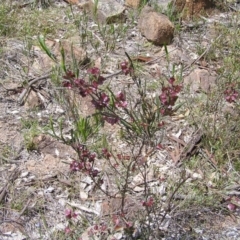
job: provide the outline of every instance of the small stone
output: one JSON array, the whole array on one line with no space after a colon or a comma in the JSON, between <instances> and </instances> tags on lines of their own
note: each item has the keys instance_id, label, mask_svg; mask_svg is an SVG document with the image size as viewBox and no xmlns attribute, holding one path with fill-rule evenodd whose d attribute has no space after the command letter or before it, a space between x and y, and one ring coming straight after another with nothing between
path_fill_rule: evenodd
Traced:
<instances>
[{"instance_id":1,"label":"small stone","mask_svg":"<svg viewBox=\"0 0 240 240\"><path fill-rule=\"evenodd\" d=\"M210 187L214 187L214 185L212 181L208 181L207 186Z\"/></svg>"},{"instance_id":2,"label":"small stone","mask_svg":"<svg viewBox=\"0 0 240 240\"><path fill-rule=\"evenodd\" d=\"M193 173L192 176L193 179L203 179L202 175L198 173Z\"/></svg>"},{"instance_id":3,"label":"small stone","mask_svg":"<svg viewBox=\"0 0 240 240\"><path fill-rule=\"evenodd\" d=\"M43 191L39 191L37 194L40 196L43 196L44 194L44 192Z\"/></svg>"},{"instance_id":4,"label":"small stone","mask_svg":"<svg viewBox=\"0 0 240 240\"><path fill-rule=\"evenodd\" d=\"M201 234L203 234L203 230L201 229L196 228L194 229L196 233Z\"/></svg>"},{"instance_id":5,"label":"small stone","mask_svg":"<svg viewBox=\"0 0 240 240\"><path fill-rule=\"evenodd\" d=\"M28 171L21 173L20 177L23 178L27 177L29 173Z\"/></svg>"},{"instance_id":6,"label":"small stone","mask_svg":"<svg viewBox=\"0 0 240 240\"><path fill-rule=\"evenodd\" d=\"M29 180L33 180L36 179L36 176L33 175L29 177Z\"/></svg>"},{"instance_id":7,"label":"small stone","mask_svg":"<svg viewBox=\"0 0 240 240\"><path fill-rule=\"evenodd\" d=\"M134 189L135 192L143 192L144 191L144 187L140 187L136 186Z\"/></svg>"},{"instance_id":8,"label":"small stone","mask_svg":"<svg viewBox=\"0 0 240 240\"><path fill-rule=\"evenodd\" d=\"M138 26L141 33L144 36L151 42L156 45L159 45L170 44L173 38L174 30L174 26L172 22L168 19L168 17L162 14L158 13L152 8L148 6L145 6L142 11L139 18Z\"/></svg>"},{"instance_id":9,"label":"small stone","mask_svg":"<svg viewBox=\"0 0 240 240\"><path fill-rule=\"evenodd\" d=\"M123 235L123 233L119 232L120 233L115 233L114 236L114 238L118 240L122 239Z\"/></svg>"},{"instance_id":10,"label":"small stone","mask_svg":"<svg viewBox=\"0 0 240 240\"><path fill-rule=\"evenodd\" d=\"M158 189L159 194L162 196L166 194L166 183L165 185L164 183L160 185Z\"/></svg>"},{"instance_id":11,"label":"small stone","mask_svg":"<svg viewBox=\"0 0 240 240\"><path fill-rule=\"evenodd\" d=\"M96 201L94 205L95 206L95 210L100 213L102 209L102 201Z\"/></svg>"},{"instance_id":12,"label":"small stone","mask_svg":"<svg viewBox=\"0 0 240 240\"><path fill-rule=\"evenodd\" d=\"M131 32L131 37L133 37L137 36L136 32L134 31Z\"/></svg>"},{"instance_id":13,"label":"small stone","mask_svg":"<svg viewBox=\"0 0 240 240\"><path fill-rule=\"evenodd\" d=\"M59 150L57 149L55 149L55 154L58 158L59 156Z\"/></svg>"},{"instance_id":14,"label":"small stone","mask_svg":"<svg viewBox=\"0 0 240 240\"><path fill-rule=\"evenodd\" d=\"M167 196L166 195L162 197L161 199L164 203L167 199Z\"/></svg>"},{"instance_id":15,"label":"small stone","mask_svg":"<svg viewBox=\"0 0 240 240\"><path fill-rule=\"evenodd\" d=\"M25 107L28 109L33 109L31 108L39 107L41 104L38 96L36 92L34 91L30 91L30 92L26 101Z\"/></svg>"},{"instance_id":16,"label":"small stone","mask_svg":"<svg viewBox=\"0 0 240 240\"><path fill-rule=\"evenodd\" d=\"M60 113L60 114L65 112L66 111L61 108L62 107L57 106L55 110L55 113Z\"/></svg>"},{"instance_id":17,"label":"small stone","mask_svg":"<svg viewBox=\"0 0 240 240\"><path fill-rule=\"evenodd\" d=\"M59 204L63 207L67 206L66 205L66 201L67 203L66 199L62 198L61 197L58 201Z\"/></svg>"},{"instance_id":18,"label":"small stone","mask_svg":"<svg viewBox=\"0 0 240 240\"><path fill-rule=\"evenodd\" d=\"M85 176L87 177L83 178L81 182L84 183L86 183L90 185L93 181L91 177L89 176Z\"/></svg>"},{"instance_id":19,"label":"small stone","mask_svg":"<svg viewBox=\"0 0 240 240\"><path fill-rule=\"evenodd\" d=\"M85 192L81 191L80 190L80 194L78 195L80 195L80 199L83 200L87 200L88 198L88 196Z\"/></svg>"},{"instance_id":20,"label":"small stone","mask_svg":"<svg viewBox=\"0 0 240 240\"><path fill-rule=\"evenodd\" d=\"M133 182L135 185L143 183L143 179L144 181L142 174L141 173L137 174L133 179Z\"/></svg>"},{"instance_id":21,"label":"small stone","mask_svg":"<svg viewBox=\"0 0 240 240\"><path fill-rule=\"evenodd\" d=\"M17 110L15 110L8 113L14 114L18 114L20 112Z\"/></svg>"},{"instance_id":22,"label":"small stone","mask_svg":"<svg viewBox=\"0 0 240 240\"><path fill-rule=\"evenodd\" d=\"M52 193L54 191L54 187L48 187L45 191L44 189L44 193Z\"/></svg>"}]
</instances>

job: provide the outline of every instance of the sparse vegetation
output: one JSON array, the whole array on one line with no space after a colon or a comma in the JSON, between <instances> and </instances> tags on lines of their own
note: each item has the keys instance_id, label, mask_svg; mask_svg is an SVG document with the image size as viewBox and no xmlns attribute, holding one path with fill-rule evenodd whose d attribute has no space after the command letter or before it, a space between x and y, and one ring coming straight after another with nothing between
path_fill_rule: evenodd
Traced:
<instances>
[{"instance_id":1,"label":"sparse vegetation","mask_svg":"<svg viewBox=\"0 0 240 240\"><path fill-rule=\"evenodd\" d=\"M30 151L37 150L37 146L35 142L34 143L34 138L40 134L41 130L39 129L38 122L35 120L28 120L24 119L26 120L22 120L22 130L24 138L24 143L27 150Z\"/></svg>"},{"instance_id":2,"label":"sparse vegetation","mask_svg":"<svg viewBox=\"0 0 240 240\"><path fill-rule=\"evenodd\" d=\"M240 201L239 197L240 111L240 73L239 11L231 12L231 18L217 19L214 24L208 23L208 17L202 17L189 23L181 22L178 15L174 15L174 6L170 4L164 13L176 24L178 40L172 45L182 44L181 53L173 54L165 45L161 49L148 42L136 32L137 11L130 10L130 16L126 23L100 24L84 10L80 11L73 6L57 7L49 1L39 1L19 7L6 0L0 4L0 14L1 60L6 68L1 67L0 77L2 78L0 98L9 101L17 101L24 88L36 92L43 107L25 110L23 106L18 106L19 110L13 105L2 114L2 119L12 125L17 124L24 140L21 144L28 153L24 152L13 159L16 149L7 143L7 138L0 145L1 154L0 163L2 182L0 186L0 208L5 216L17 214L30 239L35 233L36 239L82 239L87 236L92 239L117 239L118 235L124 239L167 239L171 236L181 239L199 239L199 229L206 229L206 234L221 234L222 229L217 229L217 216L223 219L232 214L239 218ZM215 74L216 78L210 87L203 90L202 85L196 91L186 84L185 79L197 66ZM67 53L61 45L61 39L67 39L73 35L78 38L78 47L85 51L90 60L78 64L72 42L70 49L72 59L67 59ZM31 77L35 74L32 69L39 69L42 62L52 69L50 75L30 84L40 76ZM17 40L17 53L22 54L24 58L9 56L8 41ZM52 49L52 37L60 40L60 53L57 57ZM9 172L21 166L21 173L15 174L15 178L7 178ZM41 161L45 161L46 173L34 169ZM195 57L189 62L178 54L188 54ZM187 49L183 43L190 35L191 39ZM12 79L17 79L18 87L11 87ZM27 165L27 161L37 158L41 159ZM34 233L28 233L31 222ZM207 229L209 224L213 227L213 233ZM49 66L45 56L52 60ZM0 236L4 230L0 223ZM163 10L154 5L159 12ZM21 111L20 118L15 117ZM43 136L36 141L36 136ZM2 216L2 224L6 219Z\"/></svg>"}]
</instances>

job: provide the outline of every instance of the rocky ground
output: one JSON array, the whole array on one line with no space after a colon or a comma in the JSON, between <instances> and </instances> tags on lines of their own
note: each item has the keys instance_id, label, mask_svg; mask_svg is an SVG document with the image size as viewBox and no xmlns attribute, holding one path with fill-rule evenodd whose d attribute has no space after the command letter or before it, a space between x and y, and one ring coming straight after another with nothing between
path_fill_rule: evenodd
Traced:
<instances>
[{"instance_id":1,"label":"rocky ground","mask_svg":"<svg viewBox=\"0 0 240 240\"><path fill-rule=\"evenodd\" d=\"M239 3L235 1L227 2L208 13L194 16L181 16L165 5L160 7L161 1L150 2L156 11L165 13L169 22L175 26L172 39L164 46L155 42L150 33L149 40L145 29L146 13L141 17L139 9L124 6L123 1L117 1L124 12L125 23L118 16L115 23L104 24L108 21L105 12L99 14L102 25L92 16L85 1L73 1L71 6L65 1L38 1L30 2L5 0L0 5L0 103L1 107L0 124L0 239L175 239L240 239L240 230L239 133L239 100L240 32ZM56 133L60 136L58 120L64 119L63 134L66 138L70 136L74 121L71 103L75 103L82 116L90 116L95 110L89 99L65 92L61 84L63 73L61 62L62 56L60 49L64 49L66 66L73 71L78 69L81 77L86 77L88 67L98 67L113 91L129 91L133 99L138 97L136 90L133 86L132 77L123 73L120 68L121 63L128 60L126 52L134 62L138 78L145 82L149 99L161 93L162 84L173 75L183 88L179 95L176 112L164 118L164 130L154 135L154 140L161 142L161 147L153 151L147 148L143 150L144 170L133 172L129 181L125 199L125 217L120 217L122 196L118 188L126 171L124 167L117 173L99 153L96 166L103 174L103 183L102 188L114 197L109 197L98 189L98 184L89 176L80 172L74 173L70 171L70 165L77 156L76 152L59 138L50 136L50 118L54 123ZM101 137L92 140L88 144L97 154L108 143L114 153L129 154L133 146L120 138L120 126L106 124L100 132ZM146 185L154 199L154 208L150 214L144 207ZM237 90L231 97L233 101L227 101L224 92L230 83ZM44 51L40 43L44 35L46 44L52 53L52 60ZM126 233L130 222L134 224L131 234ZM154 13L150 11L148 16L149 20ZM138 21L142 21L142 28ZM152 205L150 200L146 204Z\"/></svg>"}]
</instances>

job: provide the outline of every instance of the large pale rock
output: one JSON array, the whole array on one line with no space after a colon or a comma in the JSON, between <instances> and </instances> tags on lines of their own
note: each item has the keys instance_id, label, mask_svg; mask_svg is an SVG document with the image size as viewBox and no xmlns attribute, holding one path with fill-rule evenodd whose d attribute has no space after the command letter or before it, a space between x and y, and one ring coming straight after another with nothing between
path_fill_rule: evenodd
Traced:
<instances>
[{"instance_id":1,"label":"large pale rock","mask_svg":"<svg viewBox=\"0 0 240 240\"><path fill-rule=\"evenodd\" d=\"M126 6L134 8L138 8L142 6L146 3L149 2L151 4L155 3L154 4L155 6L155 4L163 10L166 10L168 6L172 1L173 0L155 0L153 1L149 0L145 1L147 0L125 0L125 4Z\"/></svg>"},{"instance_id":2,"label":"large pale rock","mask_svg":"<svg viewBox=\"0 0 240 240\"><path fill-rule=\"evenodd\" d=\"M216 84L216 75L212 73L212 74L208 71L204 69L195 69L195 70L191 72L188 76L184 78L184 85L189 88L190 92L192 92L192 93L201 91L205 92L209 92Z\"/></svg>"},{"instance_id":3,"label":"large pale rock","mask_svg":"<svg viewBox=\"0 0 240 240\"><path fill-rule=\"evenodd\" d=\"M139 18L138 26L141 33L144 36L150 41L157 45L159 45L170 44L173 38L174 32L174 26L172 22L168 19L168 17L162 14L157 13L154 9L148 6L145 6L142 11Z\"/></svg>"},{"instance_id":4,"label":"large pale rock","mask_svg":"<svg viewBox=\"0 0 240 240\"><path fill-rule=\"evenodd\" d=\"M87 11L89 10L89 0L64 0L70 4L75 5L76 5L81 9L83 9Z\"/></svg>"},{"instance_id":5,"label":"large pale rock","mask_svg":"<svg viewBox=\"0 0 240 240\"><path fill-rule=\"evenodd\" d=\"M86 51L82 48L81 47L79 41L79 36L74 36L68 39L64 39L60 41L47 39L45 40L46 45L50 50L56 58L58 62L60 62L62 58L61 53L61 49L63 49L65 54L65 62L67 66L72 66L74 59L79 66L84 64L90 59L88 59ZM55 67L55 62L53 62L41 48L37 46L34 46L33 49L34 52L37 57L35 57L33 63L31 67L30 72L37 73L47 72L47 71L51 70L54 65Z\"/></svg>"},{"instance_id":6,"label":"large pale rock","mask_svg":"<svg viewBox=\"0 0 240 240\"><path fill-rule=\"evenodd\" d=\"M125 0L125 5L131 7L136 8L140 7L143 2L143 0Z\"/></svg>"},{"instance_id":7,"label":"large pale rock","mask_svg":"<svg viewBox=\"0 0 240 240\"><path fill-rule=\"evenodd\" d=\"M43 178L47 176L52 175L52 176L57 174L60 172L64 172L69 171L69 165L68 165L60 160L60 158L57 158L49 154L48 154L40 161L36 161L36 159L31 160L27 161L24 167L27 171L36 176L36 177Z\"/></svg>"},{"instance_id":8,"label":"large pale rock","mask_svg":"<svg viewBox=\"0 0 240 240\"><path fill-rule=\"evenodd\" d=\"M65 53L66 63L68 64L72 64L73 62L73 58L75 59L78 65L82 65L86 63L88 60L87 54L85 50L81 47L79 42L79 38L78 36L76 37L72 37L68 39L62 40L60 42L56 42L55 46L54 47L54 52L58 59L61 59L61 53L60 55L61 49L62 47Z\"/></svg>"},{"instance_id":9,"label":"large pale rock","mask_svg":"<svg viewBox=\"0 0 240 240\"><path fill-rule=\"evenodd\" d=\"M53 138L47 135L41 134L33 139L33 142L39 152L44 156L49 154L53 156L54 157L58 157L64 159L65 159L69 156L73 157L71 158L76 158L76 152L69 146L60 142L59 142Z\"/></svg>"},{"instance_id":10,"label":"large pale rock","mask_svg":"<svg viewBox=\"0 0 240 240\"><path fill-rule=\"evenodd\" d=\"M177 0L173 0L174 5L175 9L178 13L181 13L182 17L191 17L196 16L199 14L203 13L208 10L214 7L216 2L215 0Z\"/></svg>"},{"instance_id":11,"label":"large pale rock","mask_svg":"<svg viewBox=\"0 0 240 240\"><path fill-rule=\"evenodd\" d=\"M125 9L121 4L114 0L98 0L96 5L96 0L89 0L89 6L94 18L96 18L99 22L104 23L109 23L120 22L124 22L126 17L124 13Z\"/></svg>"},{"instance_id":12,"label":"large pale rock","mask_svg":"<svg viewBox=\"0 0 240 240\"><path fill-rule=\"evenodd\" d=\"M151 4L151 3L158 4L156 5L162 8L162 9L166 9L168 4L170 4L172 0L153 0L155 1L147 0L125 0L125 5L130 7L137 8L141 6L142 6L148 2Z\"/></svg>"},{"instance_id":13,"label":"large pale rock","mask_svg":"<svg viewBox=\"0 0 240 240\"><path fill-rule=\"evenodd\" d=\"M168 9L168 5L171 4L172 0L155 0L155 2L157 5L158 6L163 10L167 10Z\"/></svg>"},{"instance_id":14,"label":"large pale rock","mask_svg":"<svg viewBox=\"0 0 240 240\"><path fill-rule=\"evenodd\" d=\"M125 7L123 6L115 0L66 0L68 3L76 5L81 9L83 9L88 12L90 11L95 19L100 22L103 23L107 23L124 22L126 18L125 13L124 15ZM143 0L138 0L141 1Z\"/></svg>"},{"instance_id":15,"label":"large pale rock","mask_svg":"<svg viewBox=\"0 0 240 240\"><path fill-rule=\"evenodd\" d=\"M68 3L73 4L78 4L79 2L79 0L66 0Z\"/></svg>"}]
</instances>

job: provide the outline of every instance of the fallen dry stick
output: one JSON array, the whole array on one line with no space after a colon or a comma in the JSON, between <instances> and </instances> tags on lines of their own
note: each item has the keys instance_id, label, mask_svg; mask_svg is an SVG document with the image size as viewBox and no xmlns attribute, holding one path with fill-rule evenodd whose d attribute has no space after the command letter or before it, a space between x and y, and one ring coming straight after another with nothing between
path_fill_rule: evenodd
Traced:
<instances>
[{"instance_id":1,"label":"fallen dry stick","mask_svg":"<svg viewBox=\"0 0 240 240\"><path fill-rule=\"evenodd\" d=\"M9 188L11 183L16 180L19 174L19 170L17 167L10 175L7 180L6 184L4 186L0 191L0 202L1 204L4 199L7 193L8 189Z\"/></svg>"},{"instance_id":2,"label":"fallen dry stick","mask_svg":"<svg viewBox=\"0 0 240 240\"><path fill-rule=\"evenodd\" d=\"M183 162L179 160L183 160L190 156L191 156L192 153L195 148L201 140L201 139L203 135L203 133L201 129L198 129L193 135L191 140L187 143L183 150L179 155L178 158L178 162L177 160L178 164L176 165L180 166Z\"/></svg>"},{"instance_id":3,"label":"fallen dry stick","mask_svg":"<svg viewBox=\"0 0 240 240\"><path fill-rule=\"evenodd\" d=\"M30 90L32 85L37 82L41 80L43 80L48 78L52 75L49 73L45 75L32 80L33 81L29 81L28 84L27 88L25 88L19 97L18 100L19 105L22 105L24 103L25 99L28 94Z\"/></svg>"}]
</instances>

